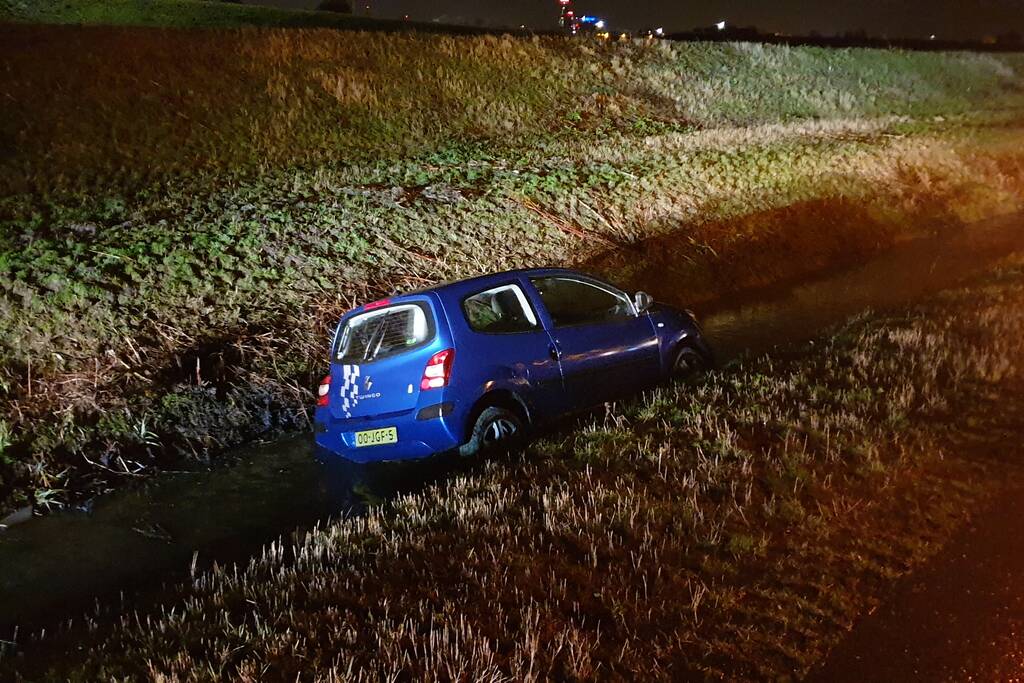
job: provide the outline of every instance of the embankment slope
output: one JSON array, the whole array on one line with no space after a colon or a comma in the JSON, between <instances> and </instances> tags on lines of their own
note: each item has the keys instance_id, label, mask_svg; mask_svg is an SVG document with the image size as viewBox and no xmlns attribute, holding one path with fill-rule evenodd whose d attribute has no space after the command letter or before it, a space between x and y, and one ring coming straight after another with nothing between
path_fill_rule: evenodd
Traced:
<instances>
[{"instance_id":1,"label":"embankment slope","mask_svg":"<svg viewBox=\"0 0 1024 683\"><path fill-rule=\"evenodd\" d=\"M0 485L6 505L53 503L139 475L179 456L206 458L232 445L304 426L329 327L354 302L430 282L508 267L586 263L629 286L635 259L671 253L675 282L700 303L729 290L790 278L881 248L915 231L956 227L1020 205L1024 164L1019 116L1024 99L1024 58L1018 55L930 54L729 44L596 43L555 38L465 37L299 30L179 30L8 25L0 27L0 147L0 264Z\"/></svg>"}]
</instances>

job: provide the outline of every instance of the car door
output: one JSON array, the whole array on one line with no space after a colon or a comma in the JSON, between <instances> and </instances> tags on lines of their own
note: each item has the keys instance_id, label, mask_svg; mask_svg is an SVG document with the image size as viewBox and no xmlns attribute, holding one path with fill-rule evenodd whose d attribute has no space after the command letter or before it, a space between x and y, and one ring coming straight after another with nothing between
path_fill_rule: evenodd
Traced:
<instances>
[{"instance_id":1,"label":"car door","mask_svg":"<svg viewBox=\"0 0 1024 683\"><path fill-rule=\"evenodd\" d=\"M469 328L460 338L480 377L489 385L498 384L513 391L529 404L533 419L547 419L565 411L565 401L561 371L550 335L543 325L526 293L524 283L516 279L490 285L463 298L461 304L463 316L461 322Z\"/></svg>"},{"instance_id":2,"label":"car door","mask_svg":"<svg viewBox=\"0 0 1024 683\"><path fill-rule=\"evenodd\" d=\"M573 275L553 275L530 278L530 282L543 306L561 369L567 399L571 406L576 407L610 400L656 382L660 375L659 343L654 326L647 314L638 314L628 295L603 282Z\"/></svg>"}]
</instances>

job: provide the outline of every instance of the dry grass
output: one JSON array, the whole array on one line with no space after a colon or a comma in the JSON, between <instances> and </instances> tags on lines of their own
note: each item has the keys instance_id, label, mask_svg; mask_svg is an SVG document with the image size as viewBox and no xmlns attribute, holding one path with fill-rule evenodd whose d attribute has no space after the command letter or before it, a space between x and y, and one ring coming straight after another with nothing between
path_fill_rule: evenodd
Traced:
<instances>
[{"instance_id":1,"label":"dry grass","mask_svg":"<svg viewBox=\"0 0 1024 683\"><path fill-rule=\"evenodd\" d=\"M805 674L889 582L934 552L976 503L1018 470L1019 446L991 439L1002 419L1023 399L1024 264L1017 262L980 284L950 293L906 314L855 321L812 350L783 358L756 358L695 386L660 389L609 410L569 433L547 437L517 458L487 462L480 470L312 532L290 550L274 543L246 566L218 568L176 588L160 609L122 616L115 624L96 619L28 647L23 670L62 681L133 677L154 680L371 680L597 680L761 679Z\"/></svg>"}]
</instances>

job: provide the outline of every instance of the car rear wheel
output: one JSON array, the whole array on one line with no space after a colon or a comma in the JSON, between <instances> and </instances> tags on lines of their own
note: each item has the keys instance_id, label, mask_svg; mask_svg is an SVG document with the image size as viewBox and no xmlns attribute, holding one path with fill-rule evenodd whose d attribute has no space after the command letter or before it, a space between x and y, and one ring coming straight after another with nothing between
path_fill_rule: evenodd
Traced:
<instances>
[{"instance_id":1,"label":"car rear wheel","mask_svg":"<svg viewBox=\"0 0 1024 683\"><path fill-rule=\"evenodd\" d=\"M519 416L507 409L493 406L482 411L475 422L470 440L460 448L460 454L464 456L472 456L484 451L488 451L501 447L512 445L523 432L523 423Z\"/></svg>"},{"instance_id":2,"label":"car rear wheel","mask_svg":"<svg viewBox=\"0 0 1024 683\"><path fill-rule=\"evenodd\" d=\"M709 361L700 352L693 348L688 346L684 346L677 352L672 366L671 377L672 381L684 381L692 379L703 374L709 369L710 365Z\"/></svg>"}]
</instances>

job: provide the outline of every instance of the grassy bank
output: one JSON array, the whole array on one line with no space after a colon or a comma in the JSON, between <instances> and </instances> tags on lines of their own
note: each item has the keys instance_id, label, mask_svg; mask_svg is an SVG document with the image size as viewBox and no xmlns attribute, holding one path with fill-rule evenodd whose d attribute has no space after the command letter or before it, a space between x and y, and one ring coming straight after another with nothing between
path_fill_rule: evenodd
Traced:
<instances>
[{"instance_id":1,"label":"grassy bank","mask_svg":"<svg viewBox=\"0 0 1024 683\"><path fill-rule=\"evenodd\" d=\"M295 167L330 170L340 165L365 175L388 174L387 183L418 178L434 167L455 166L456 174L467 161L543 159L586 156L589 146L619 135L635 138L658 133L812 120L879 116L945 117L985 110L1017 110L1021 105L1024 55L926 54L883 51L772 47L750 44L596 43L558 38L460 37L302 30L183 31L154 29L7 25L1 28L5 117L0 125L7 154L0 160L2 189L63 187L107 194L129 193L159 179L208 171L236 173ZM412 158L420 162L393 169L394 160ZM139 65L126 73L123 63Z\"/></svg>"},{"instance_id":2,"label":"grassy bank","mask_svg":"<svg viewBox=\"0 0 1024 683\"><path fill-rule=\"evenodd\" d=\"M545 438L516 457L488 462L475 472L308 534L291 552L276 544L246 566L215 569L171 590L162 607L116 621L86 619L69 634L50 634L11 662L26 674L70 681L134 677L164 680L203 680L227 677L289 680L314 669L321 678L446 680L627 679L773 678L809 672L858 615L871 608L894 579L930 556L984 498L1023 474L1019 438L1024 412L1024 262L1017 261L969 288L953 291L906 313L860 319L804 351L750 360L695 385L660 389L610 409L577 430ZM47 653L67 653L60 662L46 661Z\"/></svg>"},{"instance_id":3,"label":"grassy bank","mask_svg":"<svg viewBox=\"0 0 1024 683\"><path fill-rule=\"evenodd\" d=\"M302 31L200 31L0 26L0 148L0 287L0 486L6 506L55 503L132 478L176 457L205 459L233 445L305 426L329 325L352 303L402 288L509 266L585 263L628 286L651 254L671 254L678 283L692 304L710 300L726 291L793 277L881 248L916 230L955 226L1020 206L1024 163L1018 114L1024 99L1022 58L734 45L596 44L558 39L467 38Z\"/></svg>"},{"instance_id":4,"label":"grassy bank","mask_svg":"<svg viewBox=\"0 0 1024 683\"><path fill-rule=\"evenodd\" d=\"M291 10L214 0L0 0L0 20L30 23L198 28L226 28L248 26L308 28L317 27L372 30L407 29L414 26L405 22L372 19L331 12Z\"/></svg>"}]
</instances>

